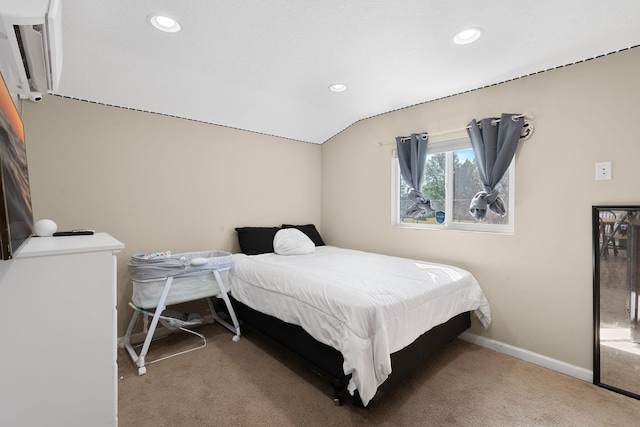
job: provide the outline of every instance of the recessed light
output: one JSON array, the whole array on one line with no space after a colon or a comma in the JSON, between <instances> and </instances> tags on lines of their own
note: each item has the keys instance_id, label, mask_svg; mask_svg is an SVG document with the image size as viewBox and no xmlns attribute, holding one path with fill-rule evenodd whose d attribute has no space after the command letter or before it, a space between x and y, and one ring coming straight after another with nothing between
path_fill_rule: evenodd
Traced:
<instances>
[{"instance_id":1,"label":"recessed light","mask_svg":"<svg viewBox=\"0 0 640 427\"><path fill-rule=\"evenodd\" d=\"M344 84L340 83L336 83L329 86L329 90L333 92L343 92L347 90L347 86Z\"/></svg>"},{"instance_id":2,"label":"recessed light","mask_svg":"<svg viewBox=\"0 0 640 427\"><path fill-rule=\"evenodd\" d=\"M482 30L479 28L471 28L459 32L454 35L453 39L454 43L462 45L472 43L479 39L482 34Z\"/></svg>"},{"instance_id":3,"label":"recessed light","mask_svg":"<svg viewBox=\"0 0 640 427\"><path fill-rule=\"evenodd\" d=\"M166 16L158 15L151 15L148 17L151 24L158 30L171 33L180 31L181 27L177 21L172 18Z\"/></svg>"}]
</instances>

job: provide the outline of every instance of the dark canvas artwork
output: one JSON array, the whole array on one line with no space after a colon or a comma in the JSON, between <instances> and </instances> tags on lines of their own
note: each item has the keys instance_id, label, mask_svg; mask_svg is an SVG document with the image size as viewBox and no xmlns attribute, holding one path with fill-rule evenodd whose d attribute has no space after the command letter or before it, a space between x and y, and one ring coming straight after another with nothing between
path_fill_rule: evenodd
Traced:
<instances>
[{"instance_id":1,"label":"dark canvas artwork","mask_svg":"<svg viewBox=\"0 0 640 427\"><path fill-rule=\"evenodd\" d=\"M23 125L9 92L1 75L0 76L0 203L0 248L2 259L10 259L16 251L31 235L33 226L33 219L27 161L27 156Z\"/></svg>"}]
</instances>

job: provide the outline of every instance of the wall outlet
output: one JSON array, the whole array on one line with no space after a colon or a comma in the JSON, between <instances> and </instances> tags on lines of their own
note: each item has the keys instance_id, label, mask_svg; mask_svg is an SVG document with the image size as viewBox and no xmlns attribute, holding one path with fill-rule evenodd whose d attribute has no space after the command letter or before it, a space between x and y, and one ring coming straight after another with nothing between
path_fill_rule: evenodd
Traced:
<instances>
[{"instance_id":1,"label":"wall outlet","mask_svg":"<svg viewBox=\"0 0 640 427\"><path fill-rule=\"evenodd\" d=\"M596 180L611 180L612 178L612 163L610 162L596 162Z\"/></svg>"}]
</instances>

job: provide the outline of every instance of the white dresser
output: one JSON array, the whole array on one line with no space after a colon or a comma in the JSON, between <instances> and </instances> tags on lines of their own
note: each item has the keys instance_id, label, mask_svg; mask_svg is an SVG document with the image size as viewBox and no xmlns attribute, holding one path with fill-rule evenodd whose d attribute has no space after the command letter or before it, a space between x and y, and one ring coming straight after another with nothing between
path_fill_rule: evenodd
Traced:
<instances>
[{"instance_id":1,"label":"white dresser","mask_svg":"<svg viewBox=\"0 0 640 427\"><path fill-rule=\"evenodd\" d=\"M123 244L106 233L98 233L88 236L48 237L32 237L10 261L0 261L0 426L117 426L117 410L116 253L124 248Z\"/></svg>"}]
</instances>

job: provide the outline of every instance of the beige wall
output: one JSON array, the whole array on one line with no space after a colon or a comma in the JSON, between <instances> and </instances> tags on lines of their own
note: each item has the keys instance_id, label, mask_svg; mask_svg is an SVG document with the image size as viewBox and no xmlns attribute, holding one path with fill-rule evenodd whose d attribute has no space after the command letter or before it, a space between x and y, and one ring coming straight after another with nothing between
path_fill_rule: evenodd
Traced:
<instances>
[{"instance_id":1,"label":"beige wall","mask_svg":"<svg viewBox=\"0 0 640 427\"><path fill-rule=\"evenodd\" d=\"M182 252L208 250L239 251L234 226L275 226L283 222L320 224L320 146L164 116L50 96L40 103L25 102L21 105L27 143L34 219L52 218L61 230L88 228L109 233L126 245L126 250L118 256L118 335L123 336L132 311L127 305L131 295L131 284L126 265L132 253L140 251L165 251Z\"/></svg>"},{"instance_id":2,"label":"beige wall","mask_svg":"<svg viewBox=\"0 0 640 427\"><path fill-rule=\"evenodd\" d=\"M329 244L458 265L473 271L492 304L493 324L485 332L476 320L472 332L578 366L592 370L592 296L591 205L613 203L640 204L640 144L636 125L640 116L640 48L626 51L502 84L393 112L358 122L322 146L322 213L323 235ZM404 229L391 227L391 160L393 145L377 147L377 143L393 143L395 136L424 131L436 132L463 127L472 119L497 116L501 113L534 113L535 132L529 140L520 143L516 156L515 235L501 235L453 231ZM612 161L613 180L595 181L595 161Z\"/></svg>"},{"instance_id":3,"label":"beige wall","mask_svg":"<svg viewBox=\"0 0 640 427\"><path fill-rule=\"evenodd\" d=\"M475 273L492 304L493 324L486 332L475 322L473 332L591 370L592 364L592 285L590 205L612 203L640 203L638 161L640 150L634 125L640 113L640 83L636 76L640 63L640 48L360 121L321 146L301 143L222 127L50 96L40 103L21 103L27 141L35 220L51 217L61 229L90 228L108 232L126 244L126 251L119 256L119 337L130 317L128 303L132 287L125 266L132 252L147 250L188 251L214 249L238 251L234 227L245 225L276 225L282 222L322 222L322 235L329 244L460 265ZM394 142L395 136L420 131L436 132L462 127L471 120L511 112L534 112L535 135L520 144L517 154L515 235L393 228L390 224L391 145L375 146ZM595 161L613 161L613 181L594 181Z\"/></svg>"}]
</instances>

